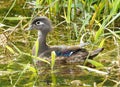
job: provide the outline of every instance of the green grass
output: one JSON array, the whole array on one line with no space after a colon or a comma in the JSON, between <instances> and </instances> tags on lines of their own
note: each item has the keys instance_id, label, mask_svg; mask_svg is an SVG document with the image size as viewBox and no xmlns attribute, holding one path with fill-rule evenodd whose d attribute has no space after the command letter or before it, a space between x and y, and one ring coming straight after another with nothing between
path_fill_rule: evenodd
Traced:
<instances>
[{"instance_id":1,"label":"green grass","mask_svg":"<svg viewBox=\"0 0 120 87\"><path fill-rule=\"evenodd\" d=\"M80 80L84 84L89 85L94 87L99 86L113 86L117 87L120 85L119 80L120 53L120 27L119 23L120 19L120 0L44 0L37 0L33 3L34 2L28 2L28 0L21 0L21 2L16 0L12 1L4 0L0 7L1 11L0 12L0 67L0 87L23 87L21 86L30 87L37 86L46 87L49 82L52 87L58 86L56 87L66 87L73 86L72 81L76 80ZM64 44L67 45L71 45L80 44L80 42L87 42L91 43L87 46L85 48L91 51L99 47L105 47L104 51L92 61L90 60L86 61L96 66L96 68L92 69L85 66L81 66L79 65L75 66L69 65L56 67L55 58L55 54L53 51L51 54L51 62L48 61L42 58L35 56L31 55L31 51L33 46L36 40L36 55L38 50L38 45L36 39L37 37L36 31L31 32L29 31L25 31L29 24L31 19L37 15L43 15L49 17L52 21L53 26L54 30L48 36L47 40L48 44L53 45L60 45ZM37 60L45 62L45 65L48 66L47 69L44 66L40 67L39 73L37 68L33 62L33 60ZM73 68L74 70L78 70L77 74L70 74L67 70ZM100 75L103 73L110 73L107 75ZM80 71L81 67L85 70ZM89 73L90 70L93 73ZM37 74L40 73L40 75Z\"/></svg>"}]
</instances>

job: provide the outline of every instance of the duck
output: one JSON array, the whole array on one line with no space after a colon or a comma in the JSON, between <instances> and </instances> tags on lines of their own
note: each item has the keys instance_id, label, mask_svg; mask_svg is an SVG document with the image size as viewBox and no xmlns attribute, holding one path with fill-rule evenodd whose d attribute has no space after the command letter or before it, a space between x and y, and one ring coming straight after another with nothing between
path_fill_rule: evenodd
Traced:
<instances>
[{"instance_id":1,"label":"duck","mask_svg":"<svg viewBox=\"0 0 120 87\"><path fill-rule=\"evenodd\" d=\"M49 32L53 30L51 21L48 17L44 16L40 16L33 18L29 26L28 30L37 30L38 32L38 36L37 40L39 45L38 50L37 56L41 58L43 58L49 61L51 61L51 52L54 51L56 55L56 61L57 61L62 64L71 64L78 63L82 64L84 63L86 59L92 59L96 56L102 51L103 51L104 48L99 48L91 52L90 52L86 49L80 46L81 45L68 46L64 45L56 46L49 46L46 42L46 38ZM32 54L35 55L36 50L36 46L34 45L32 50ZM40 63L39 59L38 62Z\"/></svg>"}]
</instances>

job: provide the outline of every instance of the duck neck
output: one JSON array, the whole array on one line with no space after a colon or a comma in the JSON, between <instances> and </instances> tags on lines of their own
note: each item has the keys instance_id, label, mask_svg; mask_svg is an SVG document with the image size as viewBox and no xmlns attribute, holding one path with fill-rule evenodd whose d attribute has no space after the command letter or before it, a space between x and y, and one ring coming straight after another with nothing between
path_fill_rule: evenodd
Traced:
<instances>
[{"instance_id":1,"label":"duck neck","mask_svg":"<svg viewBox=\"0 0 120 87\"><path fill-rule=\"evenodd\" d=\"M40 31L38 31L38 39L39 47L39 51L37 52L41 53L48 49L48 45L46 44L46 40L47 32L44 32L44 33Z\"/></svg>"}]
</instances>

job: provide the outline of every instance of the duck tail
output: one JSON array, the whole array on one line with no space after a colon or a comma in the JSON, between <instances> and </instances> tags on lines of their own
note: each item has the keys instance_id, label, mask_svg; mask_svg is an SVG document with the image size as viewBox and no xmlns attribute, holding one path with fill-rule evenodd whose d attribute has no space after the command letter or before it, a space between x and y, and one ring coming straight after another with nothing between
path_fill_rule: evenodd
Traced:
<instances>
[{"instance_id":1,"label":"duck tail","mask_svg":"<svg viewBox=\"0 0 120 87\"><path fill-rule=\"evenodd\" d=\"M99 48L90 53L89 59L92 59L96 56L102 51L105 49L103 48Z\"/></svg>"}]
</instances>

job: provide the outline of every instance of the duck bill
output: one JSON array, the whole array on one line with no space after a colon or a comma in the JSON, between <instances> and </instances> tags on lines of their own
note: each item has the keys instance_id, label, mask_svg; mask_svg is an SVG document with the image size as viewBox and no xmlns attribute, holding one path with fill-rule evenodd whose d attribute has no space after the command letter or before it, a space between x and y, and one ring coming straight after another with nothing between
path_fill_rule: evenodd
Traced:
<instances>
[{"instance_id":1,"label":"duck bill","mask_svg":"<svg viewBox=\"0 0 120 87\"><path fill-rule=\"evenodd\" d=\"M33 28L34 27L30 26L29 27L24 30L32 30Z\"/></svg>"}]
</instances>

